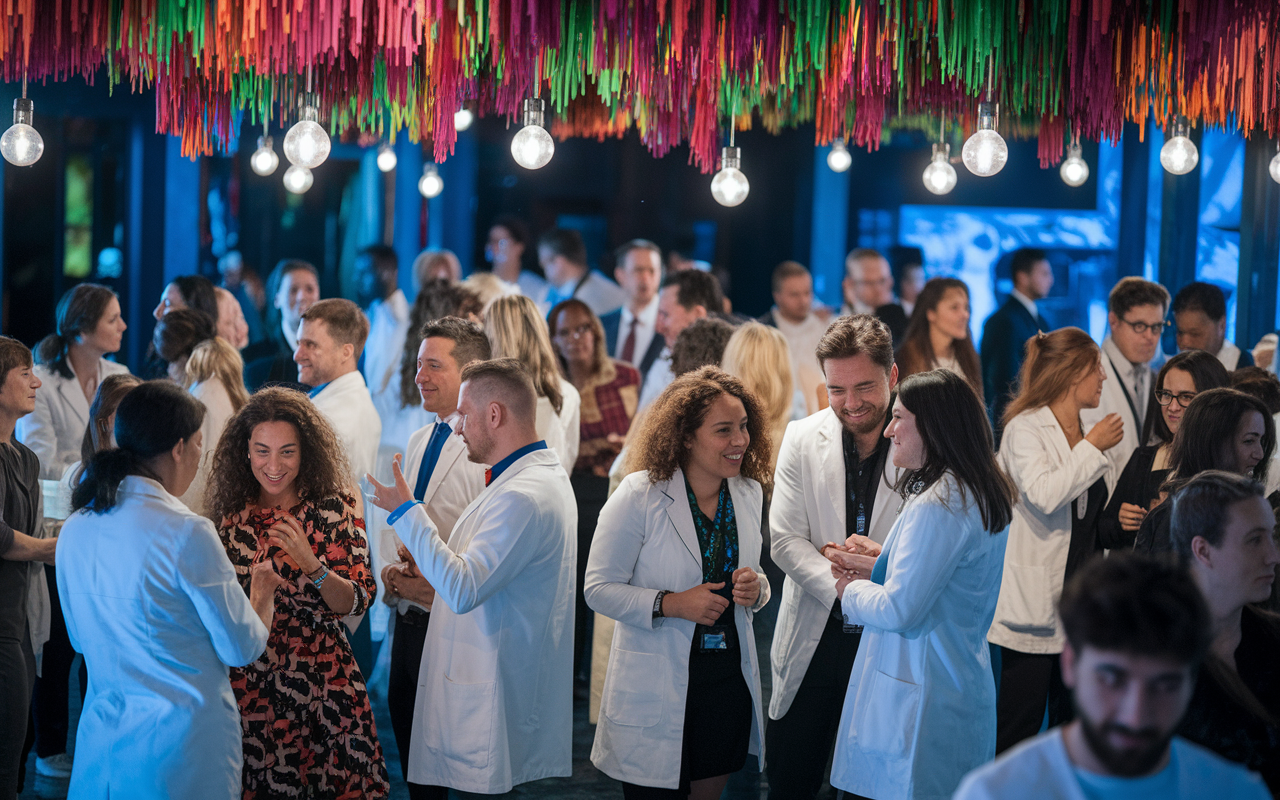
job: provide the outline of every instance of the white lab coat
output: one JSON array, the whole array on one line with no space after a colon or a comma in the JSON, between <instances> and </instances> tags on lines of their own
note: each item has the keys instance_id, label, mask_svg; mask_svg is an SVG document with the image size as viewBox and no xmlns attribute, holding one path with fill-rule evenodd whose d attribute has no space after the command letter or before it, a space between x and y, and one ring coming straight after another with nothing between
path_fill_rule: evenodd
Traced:
<instances>
[{"instance_id":1,"label":"white lab coat","mask_svg":"<svg viewBox=\"0 0 1280 800\"><path fill-rule=\"evenodd\" d=\"M189 508L202 516L206 516L205 493L218 443L227 423L235 412L231 398L226 388L218 378L215 377L192 386L189 392L205 406L205 416L201 426L203 446L199 469L189 488L179 499Z\"/></svg>"},{"instance_id":2,"label":"white lab coat","mask_svg":"<svg viewBox=\"0 0 1280 800\"><path fill-rule=\"evenodd\" d=\"M592 609L617 621L591 759L596 767L617 780L639 785L675 789L679 784L691 643L696 623L678 618L652 619L652 609L659 590L684 591L703 584L703 564L682 470L677 469L669 480L651 484L647 471L630 474L602 509L584 580L585 599ZM751 693L754 712L749 752L763 758L763 709L752 616L770 600L769 583L760 568L762 488L756 481L739 477L728 480L738 527L739 567L749 566L759 574L761 594L752 610L735 605L734 620L738 635L743 676Z\"/></svg>"},{"instance_id":3,"label":"white lab coat","mask_svg":"<svg viewBox=\"0 0 1280 800\"><path fill-rule=\"evenodd\" d=\"M59 593L71 645L84 654L90 679L76 737L76 757L68 796L83 799L116 797L202 800L241 797L242 734L239 709L229 681L228 666L244 666L263 653L269 632L252 609L211 522L193 513L155 481L131 475L120 484L117 507L102 515L81 511L71 515L61 530L57 559Z\"/></svg>"},{"instance_id":4,"label":"white lab coat","mask_svg":"<svg viewBox=\"0 0 1280 800\"><path fill-rule=\"evenodd\" d=\"M1003 468L1020 493L1013 513L999 599L988 639L991 643L1029 654L1054 654L1062 652L1063 637L1055 610L1063 587L1072 526L1072 501L1088 492L1090 486L1106 473L1109 463L1106 455L1085 439L1072 449L1051 410L1047 406L1017 415L1005 428L998 458Z\"/></svg>"},{"instance_id":5,"label":"white lab coat","mask_svg":"<svg viewBox=\"0 0 1280 800\"><path fill-rule=\"evenodd\" d=\"M486 467L468 460L465 442L458 432L460 417L453 414L450 425L453 433L446 439L437 462L426 487L422 502L441 539L447 544L458 519L470 503L483 491ZM415 490L426 449L437 423L432 423L413 434L409 441L403 474L411 492ZM380 531L379 546L383 563L396 563L398 559L397 546L401 541L391 526L387 525ZM401 598L397 609L401 612L416 604Z\"/></svg>"},{"instance_id":6,"label":"white lab coat","mask_svg":"<svg viewBox=\"0 0 1280 800\"><path fill-rule=\"evenodd\" d=\"M1108 350L1115 350L1108 337L1104 342L1101 361L1106 378L1103 384L1101 398L1097 409L1081 409L1080 416L1083 431L1086 435L1095 424L1111 413L1119 414L1123 423L1123 437L1120 443L1105 452L1108 465L1105 475L1108 493L1112 492L1132 454L1141 444L1141 428L1125 396L1125 392L1115 368L1131 369L1129 362L1118 356L1109 355ZM1132 398L1139 412L1145 414L1148 398ZM1147 381L1148 390L1153 392L1156 378L1152 375Z\"/></svg>"},{"instance_id":7,"label":"white lab coat","mask_svg":"<svg viewBox=\"0 0 1280 800\"><path fill-rule=\"evenodd\" d=\"M571 473L577 459L580 443L580 421L581 399L579 393L570 381L560 378L560 388L563 398L561 411L557 415L547 397L539 397L537 401L536 429L538 434L546 443L548 448L556 452L567 473Z\"/></svg>"},{"instance_id":8,"label":"white lab coat","mask_svg":"<svg viewBox=\"0 0 1280 800\"><path fill-rule=\"evenodd\" d=\"M401 406L401 366L410 320L410 306L402 291L397 289L389 298L376 301L369 308L370 331L363 350L364 360L363 376L382 425L378 466L382 472L372 472L376 477L385 482L390 479L389 459L396 453L403 453L405 444L414 432L428 423L431 415L416 402L408 406Z\"/></svg>"},{"instance_id":9,"label":"white lab coat","mask_svg":"<svg viewBox=\"0 0 1280 800\"><path fill-rule=\"evenodd\" d=\"M847 585L841 607L847 621L866 626L851 673L837 736L831 779L834 786L860 795L879 798L948 799L966 773L994 757L996 741L996 697L986 637L994 613L1008 530L988 534L972 494L949 473L906 503L886 541L883 557L888 559L884 586L860 580Z\"/></svg>"},{"instance_id":10,"label":"white lab coat","mask_svg":"<svg viewBox=\"0 0 1280 800\"><path fill-rule=\"evenodd\" d=\"M1065 746L1062 727L1056 727L1016 746L991 763L974 770L964 779L952 800L1088 800ZM1201 800L1205 798L1230 798L1234 800L1268 800L1271 796L1259 776L1243 767L1180 737L1172 739L1172 764L1176 772L1173 793L1163 800Z\"/></svg>"},{"instance_id":11,"label":"white lab coat","mask_svg":"<svg viewBox=\"0 0 1280 800\"><path fill-rule=\"evenodd\" d=\"M376 474L378 448L381 436L381 422L361 372L354 370L331 381L312 398L312 402L333 426L349 462L354 489L358 489L367 472Z\"/></svg>"},{"instance_id":12,"label":"white lab coat","mask_svg":"<svg viewBox=\"0 0 1280 800\"><path fill-rule=\"evenodd\" d=\"M64 378L49 366L35 365L33 372L43 383L37 391L34 411L18 420L15 431L16 437L36 454L40 462L40 478L59 481L68 466L80 460L83 439L90 421L90 400L86 398L77 377ZM98 363L98 384L109 375L129 372L128 367L101 358Z\"/></svg>"},{"instance_id":13,"label":"white lab coat","mask_svg":"<svg viewBox=\"0 0 1280 800\"><path fill-rule=\"evenodd\" d=\"M774 561L786 574L771 651L772 695L768 716L777 720L785 715L795 697L824 630L836 597L830 561L818 551L827 542L843 543L847 537L842 423L830 408L788 424L778 456L770 514L771 554ZM868 523L868 537L883 544L898 515L903 500L892 487L900 471L892 465L892 448L885 458L884 470Z\"/></svg>"},{"instance_id":14,"label":"white lab coat","mask_svg":"<svg viewBox=\"0 0 1280 800\"><path fill-rule=\"evenodd\" d=\"M577 513L569 480L554 452L539 449L516 460L465 509L446 545L421 503L414 506L393 525L437 594L424 644L409 757L409 781L486 794L509 792L515 784L572 774L572 663Z\"/></svg>"}]
</instances>

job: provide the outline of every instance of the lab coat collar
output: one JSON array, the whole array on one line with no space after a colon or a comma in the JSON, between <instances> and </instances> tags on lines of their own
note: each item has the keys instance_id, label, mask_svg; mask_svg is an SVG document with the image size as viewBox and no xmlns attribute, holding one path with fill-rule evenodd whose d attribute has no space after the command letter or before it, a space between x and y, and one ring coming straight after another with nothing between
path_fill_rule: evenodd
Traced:
<instances>
[{"instance_id":1,"label":"lab coat collar","mask_svg":"<svg viewBox=\"0 0 1280 800\"><path fill-rule=\"evenodd\" d=\"M702 565L702 556L695 525L685 489L685 477L681 468L677 468L670 479L656 485L663 496L659 499L660 506L664 509L684 544L701 569ZM730 494L735 509L745 508L748 501L743 477L728 479ZM739 531L740 542L743 532Z\"/></svg>"},{"instance_id":2,"label":"lab coat collar","mask_svg":"<svg viewBox=\"0 0 1280 800\"><path fill-rule=\"evenodd\" d=\"M313 389L309 395L313 400L322 394L342 393L358 387L367 391L367 387L363 375L359 370L353 370Z\"/></svg>"},{"instance_id":3,"label":"lab coat collar","mask_svg":"<svg viewBox=\"0 0 1280 800\"><path fill-rule=\"evenodd\" d=\"M160 482L153 479L139 475L128 475L121 482L117 492L153 498L166 505L176 506L187 512L187 507L177 498L168 492Z\"/></svg>"}]
</instances>

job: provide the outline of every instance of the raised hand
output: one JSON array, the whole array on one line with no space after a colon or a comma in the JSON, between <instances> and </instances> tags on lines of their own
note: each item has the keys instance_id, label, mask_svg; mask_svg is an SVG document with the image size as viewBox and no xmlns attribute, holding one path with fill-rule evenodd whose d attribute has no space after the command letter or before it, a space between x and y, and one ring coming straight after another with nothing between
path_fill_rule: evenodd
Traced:
<instances>
[{"instance_id":1,"label":"raised hand","mask_svg":"<svg viewBox=\"0 0 1280 800\"><path fill-rule=\"evenodd\" d=\"M370 474L366 474L366 478L372 488L372 500L375 505L387 512L392 512L404 503L414 500L412 493L402 472L402 454L397 453L393 458L393 481L391 485L384 485L379 482Z\"/></svg>"},{"instance_id":2,"label":"raised hand","mask_svg":"<svg viewBox=\"0 0 1280 800\"><path fill-rule=\"evenodd\" d=\"M1118 413L1111 413L1094 425L1085 438L1101 451L1105 452L1118 444L1122 441L1124 432L1122 419Z\"/></svg>"}]
</instances>

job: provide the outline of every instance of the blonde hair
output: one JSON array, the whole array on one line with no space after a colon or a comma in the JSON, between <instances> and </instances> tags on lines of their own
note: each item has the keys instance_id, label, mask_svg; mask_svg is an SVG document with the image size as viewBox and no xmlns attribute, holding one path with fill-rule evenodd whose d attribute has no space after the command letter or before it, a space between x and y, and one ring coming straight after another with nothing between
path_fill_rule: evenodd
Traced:
<instances>
[{"instance_id":1,"label":"blonde hair","mask_svg":"<svg viewBox=\"0 0 1280 800\"><path fill-rule=\"evenodd\" d=\"M244 363L238 350L223 338L216 337L205 340L196 346L186 364L184 389L215 377L222 383L228 394L234 411L238 411L249 401L249 394L244 384L243 375Z\"/></svg>"},{"instance_id":2,"label":"blonde hair","mask_svg":"<svg viewBox=\"0 0 1280 800\"><path fill-rule=\"evenodd\" d=\"M412 273L415 278L415 283L419 291L432 279L432 271L443 265L448 272L448 276L434 276L445 277L452 281L460 281L462 277L462 271L460 262L457 256L450 250L438 248L428 248L417 255L412 266Z\"/></svg>"},{"instance_id":3,"label":"blonde hair","mask_svg":"<svg viewBox=\"0 0 1280 800\"><path fill-rule=\"evenodd\" d=\"M462 282L463 286L469 289L478 296L481 306L481 316L486 316L491 305L499 298L512 295L514 290L500 278L491 272L476 272L469 276Z\"/></svg>"},{"instance_id":4,"label":"blonde hair","mask_svg":"<svg viewBox=\"0 0 1280 800\"><path fill-rule=\"evenodd\" d=\"M786 339L778 329L755 322L750 322L738 328L730 338L723 355L722 364L724 371L738 378L759 402L765 428L770 432L772 444L770 473L776 461L783 434L791 416L794 398L794 387L790 354Z\"/></svg>"},{"instance_id":5,"label":"blonde hair","mask_svg":"<svg viewBox=\"0 0 1280 800\"><path fill-rule=\"evenodd\" d=\"M549 399L555 412L559 414L563 405L563 398L560 388L560 372L557 358L552 347L547 326L533 301L522 295L510 295L495 299L484 317L484 330L491 343L493 358L515 358L524 365L532 377L538 395Z\"/></svg>"}]
</instances>

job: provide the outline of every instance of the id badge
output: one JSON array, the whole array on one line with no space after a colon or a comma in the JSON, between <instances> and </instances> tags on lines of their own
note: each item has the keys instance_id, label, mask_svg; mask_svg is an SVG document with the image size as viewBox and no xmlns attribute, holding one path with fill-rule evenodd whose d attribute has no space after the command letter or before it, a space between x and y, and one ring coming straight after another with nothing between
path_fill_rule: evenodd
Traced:
<instances>
[{"instance_id":1,"label":"id badge","mask_svg":"<svg viewBox=\"0 0 1280 800\"><path fill-rule=\"evenodd\" d=\"M726 634L722 633L703 633L702 638L701 649L704 651L718 651L727 650Z\"/></svg>"}]
</instances>

